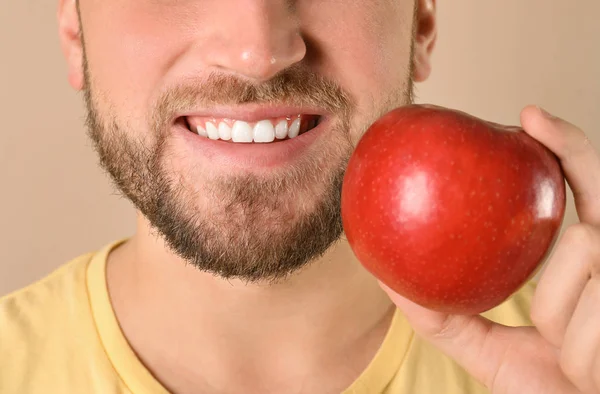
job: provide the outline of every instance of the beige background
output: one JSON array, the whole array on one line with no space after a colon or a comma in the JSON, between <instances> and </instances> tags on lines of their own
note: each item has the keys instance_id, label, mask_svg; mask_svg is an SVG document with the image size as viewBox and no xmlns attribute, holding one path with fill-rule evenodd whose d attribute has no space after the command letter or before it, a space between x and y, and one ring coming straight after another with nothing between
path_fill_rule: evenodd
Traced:
<instances>
[{"instance_id":1,"label":"beige background","mask_svg":"<svg viewBox=\"0 0 600 394\"><path fill-rule=\"evenodd\" d=\"M96 166L96 159L85 136L80 96L69 89L56 33L55 1L37 0L2 0L0 7L0 114L2 129L0 136L0 295L10 292L44 276L59 265L80 254L97 248L114 239L130 234L133 229L133 211L127 202L115 195L107 179ZM521 107L529 103L537 103L583 127L596 147L600 146L600 27L597 20L600 15L600 2L596 0L514 0L492 1L470 0L439 0L439 40L434 59L434 71L430 80L418 87L419 102L430 102L460 109L497 122L516 124ZM570 203L566 224L577 219Z\"/></svg>"}]
</instances>

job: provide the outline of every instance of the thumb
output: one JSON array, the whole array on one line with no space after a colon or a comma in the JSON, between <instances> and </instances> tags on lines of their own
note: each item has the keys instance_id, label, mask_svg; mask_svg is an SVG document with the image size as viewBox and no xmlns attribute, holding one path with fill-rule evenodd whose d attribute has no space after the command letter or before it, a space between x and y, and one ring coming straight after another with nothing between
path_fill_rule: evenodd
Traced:
<instances>
[{"instance_id":1,"label":"thumb","mask_svg":"<svg viewBox=\"0 0 600 394\"><path fill-rule=\"evenodd\" d=\"M483 384L489 389L502 363L502 359L508 345L509 335L507 335L510 328L493 322L481 316L451 315L429 310L399 295L384 284L380 282L381 287L385 290L392 300L403 313L410 324L418 335L436 347L459 364L472 376Z\"/></svg>"}]
</instances>

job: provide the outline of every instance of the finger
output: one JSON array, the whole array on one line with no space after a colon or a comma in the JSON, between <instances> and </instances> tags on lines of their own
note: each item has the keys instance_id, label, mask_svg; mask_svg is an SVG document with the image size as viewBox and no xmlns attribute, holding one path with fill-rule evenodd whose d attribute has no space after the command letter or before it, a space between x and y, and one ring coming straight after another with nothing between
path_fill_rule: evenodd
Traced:
<instances>
[{"instance_id":1,"label":"finger","mask_svg":"<svg viewBox=\"0 0 600 394\"><path fill-rule=\"evenodd\" d=\"M600 225L600 155L594 148L583 131L565 120L549 115L536 106L528 106L521 112L521 122L526 132L553 151L560 160L566 178L574 194L576 207L581 220L596 225Z\"/></svg>"},{"instance_id":2,"label":"finger","mask_svg":"<svg viewBox=\"0 0 600 394\"><path fill-rule=\"evenodd\" d=\"M545 339L558 348L562 346L565 333L583 290L590 278L595 262L600 258L600 236L599 231L587 224L579 223L567 228L561 239L558 243L537 286L533 299L531 309L531 319L540 333Z\"/></svg>"},{"instance_id":3,"label":"finger","mask_svg":"<svg viewBox=\"0 0 600 394\"><path fill-rule=\"evenodd\" d=\"M392 300L399 308L415 331L419 335L460 364L469 374L489 388L500 367L507 345L501 332L502 328L506 328L480 316L449 315L428 310L397 294L385 285L381 283L382 288L386 291Z\"/></svg>"},{"instance_id":4,"label":"finger","mask_svg":"<svg viewBox=\"0 0 600 394\"><path fill-rule=\"evenodd\" d=\"M592 278L585 287L566 332L563 346L561 350L560 365L566 376L584 393L594 393L599 389L594 380L594 364L598 349L600 349L600 313L598 313L600 302L600 278Z\"/></svg>"}]
</instances>

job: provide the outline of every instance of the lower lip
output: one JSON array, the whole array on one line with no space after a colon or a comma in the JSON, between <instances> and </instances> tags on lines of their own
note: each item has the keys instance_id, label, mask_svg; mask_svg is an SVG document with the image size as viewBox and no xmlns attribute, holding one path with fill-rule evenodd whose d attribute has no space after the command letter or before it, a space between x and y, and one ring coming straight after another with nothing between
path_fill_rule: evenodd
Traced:
<instances>
[{"instance_id":1,"label":"lower lip","mask_svg":"<svg viewBox=\"0 0 600 394\"><path fill-rule=\"evenodd\" d=\"M175 126L177 132L191 148L192 152L199 152L212 163L237 167L250 168L262 167L266 168L282 166L293 162L305 156L310 147L317 141L329 125L329 118L323 118L321 122L313 129L294 138L267 143L235 143L218 140L212 140L194 133L182 125Z\"/></svg>"}]
</instances>

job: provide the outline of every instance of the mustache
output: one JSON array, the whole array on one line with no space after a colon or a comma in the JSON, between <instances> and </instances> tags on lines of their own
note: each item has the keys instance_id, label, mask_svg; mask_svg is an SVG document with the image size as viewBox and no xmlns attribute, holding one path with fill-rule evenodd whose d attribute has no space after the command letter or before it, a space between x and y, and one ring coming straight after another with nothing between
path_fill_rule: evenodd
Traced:
<instances>
[{"instance_id":1,"label":"mustache","mask_svg":"<svg viewBox=\"0 0 600 394\"><path fill-rule=\"evenodd\" d=\"M350 94L334 81L319 74L299 64L297 64L282 71L269 80L261 83L253 83L238 76L212 72L203 81L193 80L186 81L162 93L152 111L155 125L163 125L173 119L176 114L216 106L231 106L247 104L283 104L293 106L303 106L321 108L327 112L338 114L344 117L349 116L355 106L355 102Z\"/></svg>"}]
</instances>

